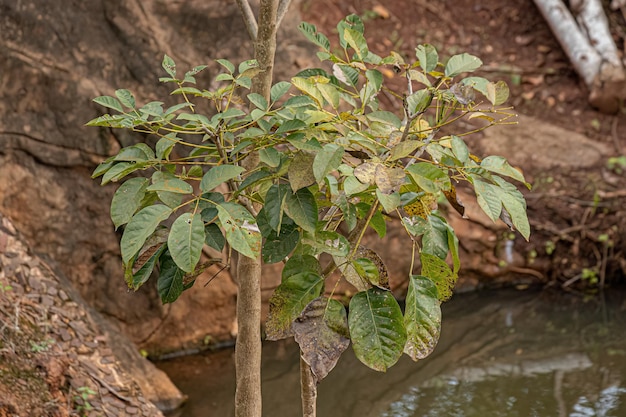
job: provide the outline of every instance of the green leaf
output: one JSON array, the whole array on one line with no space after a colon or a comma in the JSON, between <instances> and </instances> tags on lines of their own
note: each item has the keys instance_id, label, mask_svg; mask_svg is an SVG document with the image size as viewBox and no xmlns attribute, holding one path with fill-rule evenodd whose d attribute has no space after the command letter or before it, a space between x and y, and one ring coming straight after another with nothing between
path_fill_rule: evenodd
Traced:
<instances>
[{"instance_id":1,"label":"green leaf","mask_svg":"<svg viewBox=\"0 0 626 417\"><path fill-rule=\"evenodd\" d=\"M163 59L162 62L162 66L169 76L173 78L176 78L176 66L174 61L172 58L165 54Z\"/></svg>"},{"instance_id":2,"label":"green leaf","mask_svg":"<svg viewBox=\"0 0 626 417\"><path fill-rule=\"evenodd\" d=\"M257 93L252 93L247 95L248 100L255 106L260 109L263 110L267 110L268 106L268 104L265 98L261 95Z\"/></svg>"},{"instance_id":3,"label":"green leaf","mask_svg":"<svg viewBox=\"0 0 626 417\"><path fill-rule=\"evenodd\" d=\"M308 152L298 151L293 157L288 169L288 177L291 188L295 192L302 188L305 188L317 182L313 171L313 165L316 155Z\"/></svg>"},{"instance_id":4,"label":"green leaf","mask_svg":"<svg viewBox=\"0 0 626 417\"><path fill-rule=\"evenodd\" d=\"M117 111L121 113L124 113L123 108L121 104L116 98L109 96L101 96L93 99L94 102L103 106Z\"/></svg>"},{"instance_id":5,"label":"green leaf","mask_svg":"<svg viewBox=\"0 0 626 417\"><path fill-rule=\"evenodd\" d=\"M301 22L298 28L308 40L317 45L325 50L330 50L330 42L326 36L318 32L316 26L312 24L305 22Z\"/></svg>"},{"instance_id":6,"label":"green leaf","mask_svg":"<svg viewBox=\"0 0 626 417\"><path fill-rule=\"evenodd\" d=\"M429 162L419 162L409 166L406 170L412 177L418 186L428 193L436 193L441 190L446 190L450 189L451 185L450 179L445 171L434 164Z\"/></svg>"},{"instance_id":7,"label":"green leaf","mask_svg":"<svg viewBox=\"0 0 626 417\"><path fill-rule=\"evenodd\" d=\"M122 105L126 106L127 108L134 109L136 105L135 99L133 95L129 90L123 89L119 89L115 91L116 96Z\"/></svg>"},{"instance_id":8,"label":"green leaf","mask_svg":"<svg viewBox=\"0 0 626 417\"><path fill-rule=\"evenodd\" d=\"M289 277L305 271L311 271L317 274L321 274L322 270L318 259L310 255L306 255L296 254L290 258L284 265L281 276L282 280L284 280Z\"/></svg>"},{"instance_id":9,"label":"green leaf","mask_svg":"<svg viewBox=\"0 0 626 417\"><path fill-rule=\"evenodd\" d=\"M323 288L324 281L322 276L312 271L304 271L284 279L274 292L269 301L269 312L266 323L266 340L278 340L291 336L291 324L302 312L309 303L320 295Z\"/></svg>"},{"instance_id":10,"label":"green leaf","mask_svg":"<svg viewBox=\"0 0 626 417\"><path fill-rule=\"evenodd\" d=\"M161 191L179 194L189 194L193 193L193 187L187 182L175 177L171 178L166 177L155 182L147 188L147 191Z\"/></svg>"},{"instance_id":11,"label":"green leaf","mask_svg":"<svg viewBox=\"0 0 626 417\"><path fill-rule=\"evenodd\" d=\"M422 242L422 251L436 256L444 260L446 259L449 250L448 243L448 232L447 225L443 222L441 218L437 216L430 215L425 219L416 215L410 220L414 223L412 228L415 231L417 235L423 235Z\"/></svg>"},{"instance_id":12,"label":"green leaf","mask_svg":"<svg viewBox=\"0 0 626 417\"><path fill-rule=\"evenodd\" d=\"M466 164L469 159L469 150L463 139L455 135L452 135L450 140L452 148L454 154L461 163Z\"/></svg>"},{"instance_id":13,"label":"green leaf","mask_svg":"<svg viewBox=\"0 0 626 417\"><path fill-rule=\"evenodd\" d=\"M261 252L262 237L254 218L245 208L235 203L226 202L217 205L218 215L221 225L224 230L226 239L233 249L245 256L252 258L259 256Z\"/></svg>"},{"instance_id":14,"label":"green leaf","mask_svg":"<svg viewBox=\"0 0 626 417\"><path fill-rule=\"evenodd\" d=\"M400 129L402 126L402 121L393 113L386 111L375 111L367 114L366 117L367 119L373 122L378 122L395 127L396 129Z\"/></svg>"},{"instance_id":15,"label":"green leaf","mask_svg":"<svg viewBox=\"0 0 626 417\"><path fill-rule=\"evenodd\" d=\"M275 231L279 232L282 223L284 210L286 202L287 196L291 195L290 187L286 184L276 184L271 186L267 192L265 199L265 205L264 209L267 214L269 226Z\"/></svg>"},{"instance_id":16,"label":"green leaf","mask_svg":"<svg viewBox=\"0 0 626 417\"><path fill-rule=\"evenodd\" d=\"M339 35L340 46L345 49L348 45L346 41L344 36L346 28L350 28L357 31L358 33L363 34L364 32L364 26L362 21L360 17L356 14L352 14L341 20L337 25L337 32Z\"/></svg>"},{"instance_id":17,"label":"green leaf","mask_svg":"<svg viewBox=\"0 0 626 417\"><path fill-rule=\"evenodd\" d=\"M393 161L404 158L412 154L415 150L424 145L423 141L417 140L406 140L401 142L397 145L392 148L390 154L389 160Z\"/></svg>"},{"instance_id":18,"label":"green leaf","mask_svg":"<svg viewBox=\"0 0 626 417\"><path fill-rule=\"evenodd\" d=\"M416 56L419 62L420 66L425 73L429 73L434 70L437 66L439 57L435 47L429 44L419 45L416 49Z\"/></svg>"},{"instance_id":19,"label":"green leaf","mask_svg":"<svg viewBox=\"0 0 626 417\"><path fill-rule=\"evenodd\" d=\"M391 194L387 194L383 193L380 189L376 189L376 195L384 210L388 213L392 213L401 203L400 194L396 192Z\"/></svg>"},{"instance_id":20,"label":"green leaf","mask_svg":"<svg viewBox=\"0 0 626 417\"><path fill-rule=\"evenodd\" d=\"M133 172L146 167L146 164L143 162L132 163L128 162L119 162L113 166L103 175L101 184L104 185L110 182L115 182L125 177Z\"/></svg>"},{"instance_id":21,"label":"green leaf","mask_svg":"<svg viewBox=\"0 0 626 417\"><path fill-rule=\"evenodd\" d=\"M160 138L155 147L156 149L156 158L160 160L168 160L170 154L176 143L177 139L175 139L173 134L169 134L164 137Z\"/></svg>"},{"instance_id":22,"label":"green leaf","mask_svg":"<svg viewBox=\"0 0 626 417\"><path fill-rule=\"evenodd\" d=\"M422 268L422 275L428 278L434 282L437 288L437 293L440 301L447 301L451 296L458 277L450 268L445 261L435 255L425 252L421 252L420 257Z\"/></svg>"},{"instance_id":23,"label":"green leaf","mask_svg":"<svg viewBox=\"0 0 626 417\"><path fill-rule=\"evenodd\" d=\"M299 130L306 127L307 126L305 122L301 120L297 119L291 119L293 120L288 120L283 123L276 131L275 133L280 134L297 130Z\"/></svg>"},{"instance_id":24,"label":"green leaf","mask_svg":"<svg viewBox=\"0 0 626 417\"><path fill-rule=\"evenodd\" d=\"M358 275L365 280L373 284L378 283L379 279L379 271L377 267L371 259L363 258L353 259L352 264Z\"/></svg>"},{"instance_id":25,"label":"green leaf","mask_svg":"<svg viewBox=\"0 0 626 417\"><path fill-rule=\"evenodd\" d=\"M492 221L496 222L499 217L502 210L502 203L498 186L494 185L473 177L474 179L473 183L475 192L477 197L477 201L482 210L485 212Z\"/></svg>"},{"instance_id":26,"label":"green leaf","mask_svg":"<svg viewBox=\"0 0 626 417\"><path fill-rule=\"evenodd\" d=\"M462 53L464 54L455 55L450 58L446 64L444 72L447 77L453 77L462 73L467 72L471 72L477 69L482 65L482 61L477 57L466 53Z\"/></svg>"},{"instance_id":27,"label":"green leaf","mask_svg":"<svg viewBox=\"0 0 626 417\"><path fill-rule=\"evenodd\" d=\"M378 235L381 239L385 237L387 231L385 218L380 211L376 211L371 220L369 225Z\"/></svg>"},{"instance_id":28,"label":"green leaf","mask_svg":"<svg viewBox=\"0 0 626 417\"><path fill-rule=\"evenodd\" d=\"M110 212L111 218L116 229L120 226L129 222L133 215L141 206L142 201L146 193L146 189L149 183L148 178L131 178L123 183L117 190L114 195L111 204Z\"/></svg>"},{"instance_id":29,"label":"green leaf","mask_svg":"<svg viewBox=\"0 0 626 417\"><path fill-rule=\"evenodd\" d=\"M350 346L347 316L345 308L339 301L323 297L319 297L308 304L302 313L292 324L295 339L300 347L301 356L310 367L316 382L322 381L335 366L340 356Z\"/></svg>"},{"instance_id":30,"label":"green leaf","mask_svg":"<svg viewBox=\"0 0 626 417\"><path fill-rule=\"evenodd\" d=\"M255 185L261 182L271 176L271 172L267 168L263 168L259 170L251 173L247 176L244 179L241 183L239 187L239 191L241 191L248 187Z\"/></svg>"},{"instance_id":31,"label":"green leaf","mask_svg":"<svg viewBox=\"0 0 626 417\"><path fill-rule=\"evenodd\" d=\"M112 168L115 163L112 157L106 160L98 165L94 171L91 176L92 180L106 173L108 170Z\"/></svg>"},{"instance_id":32,"label":"green leaf","mask_svg":"<svg viewBox=\"0 0 626 417\"><path fill-rule=\"evenodd\" d=\"M424 112L430 105L432 101L433 95L428 89L422 89L410 95L406 98L406 102L410 117L413 117L417 114Z\"/></svg>"},{"instance_id":33,"label":"green leaf","mask_svg":"<svg viewBox=\"0 0 626 417\"><path fill-rule=\"evenodd\" d=\"M337 169L341 163L344 153L344 148L332 143L324 146L322 150L315 156L312 166L314 177L318 183L322 182L325 177L331 172Z\"/></svg>"},{"instance_id":34,"label":"green leaf","mask_svg":"<svg viewBox=\"0 0 626 417\"><path fill-rule=\"evenodd\" d=\"M473 77L467 77L461 80L462 84L471 86L475 90L482 94L486 97L488 93L488 86L490 82L486 79L482 77L477 77L471 76Z\"/></svg>"},{"instance_id":35,"label":"green leaf","mask_svg":"<svg viewBox=\"0 0 626 417\"><path fill-rule=\"evenodd\" d=\"M124 273L126 282L130 288L136 291L141 286L150 278L158 259L167 247L166 243L167 239L168 230L164 228L160 228L155 231L147 240L132 263L126 264Z\"/></svg>"},{"instance_id":36,"label":"green leaf","mask_svg":"<svg viewBox=\"0 0 626 417\"><path fill-rule=\"evenodd\" d=\"M333 109L338 109L340 102L340 93L336 86L332 84L328 83L320 83L316 86L326 101L331 105Z\"/></svg>"},{"instance_id":37,"label":"green leaf","mask_svg":"<svg viewBox=\"0 0 626 417\"><path fill-rule=\"evenodd\" d=\"M260 161L266 164L270 167L275 168L279 166L281 162L281 154L276 149L272 148L264 148L259 150Z\"/></svg>"},{"instance_id":38,"label":"green leaf","mask_svg":"<svg viewBox=\"0 0 626 417\"><path fill-rule=\"evenodd\" d=\"M144 144L137 144L121 149L120 151L114 158L115 161L133 162L145 161L149 159L153 159L154 155L151 149Z\"/></svg>"},{"instance_id":39,"label":"green leaf","mask_svg":"<svg viewBox=\"0 0 626 417\"><path fill-rule=\"evenodd\" d=\"M120 246L123 262L126 264L135 256L145 243L147 238L152 234L158 225L169 217L172 211L169 207L159 204L144 208L134 215L127 224L120 242Z\"/></svg>"},{"instance_id":40,"label":"green leaf","mask_svg":"<svg viewBox=\"0 0 626 417\"><path fill-rule=\"evenodd\" d=\"M166 254L162 256L160 264L160 272L157 284L158 293L163 304L174 302L182 293L184 289L184 278L185 272L179 268L172 258Z\"/></svg>"},{"instance_id":41,"label":"green leaf","mask_svg":"<svg viewBox=\"0 0 626 417\"><path fill-rule=\"evenodd\" d=\"M505 158L500 156L495 156L491 155L483 159L480 165L483 168L491 172L502 175L507 176L516 180L523 183L530 189L530 185L526 182L523 173L511 166Z\"/></svg>"},{"instance_id":42,"label":"green leaf","mask_svg":"<svg viewBox=\"0 0 626 417\"><path fill-rule=\"evenodd\" d=\"M200 188L202 192L209 192L221 184L234 178L246 170L240 166L228 165L219 165L210 169L203 177L200 184Z\"/></svg>"},{"instance_id":43,"label":"green leaf","mask_svg":"<svg viewBox=\"0 0 626 417\"><path fill-rule=\"evenodd\" d=\"M322 106L323 102L323 97L320 92L317 88L317 82L313 79L298 77L293 77L291 80L292 84L298 89L310 97L315 100L315 101L318 106ZM285 107L289 107L291 102L294 98L292 98L285 103Z\"/></svg>"},{"instance_id":44,"label":"green leaf","mask_svg":"<svg viewBox=\"0 0 626 417\"><path fill-rule=\"evenodd\" d=\"M234 73L235 69L235 68L234 64L229 61L225 59L217 59L216 62L218 63L226 69L230 74Z\"/></svg>"},{"instance_id":45,"label":"green leaf","mask_svg":"<svg viewBox=\"0 0 626 417\"><path fill-rule=\"evenodd\" d=\"M162 107L163 103L158 101L154 101L146 104L139 109L140 112L147 116L162 117L164 112Z\"/></svg>"},{"instance_id":46,"label":"green leaf","mask_svg":"<svg viewBox=\"0 0 626 417\"><path fill-rule=\"evenodd\" d=\"M404 322L407 333L407 341L403 351L415 361L425 358L431 354L435 347L439 339L441 330L441 309L436 286L431 280L426 277L417 275L412 275L409 280L408 292L407 292Z\"/></svg>"},{"instance_id":47,"label":"green leaf","mask_svg":"<svg viewBox=\"0 0 626 417\"><path fill-rule=\"evenodd\" d=\"M350 249L350 244L344 236L336 232L330 231L318 231L313 239L305 234L304 238L302 239L302 243L310 246L314 249L316 254L327 253L333 256L347 257Z\"/></svg>"},{"instance_id":48,"label":"green leaf","mask_svg":"<svg viewBox=\"0 0 626 417\"><path fill-rule=\"evenodd\" d=\"M204 225L199 214L184 213L176 219L172 225L168 240L168 248L173 259L180 269L188 273L193 272L200 258L205 238Z\"/></svg>"},{"instance_id":49,"label":"green leaf","mask_svg":"<svg viewBox=\"0 0 626 417\"><path fill-rule=\"evenodd\" d=\"M284 96L292 85L288 82L284 81L280 81L271 87L270 94L270 98L272 102L274 102L278 100Z\"/></svg>"},{"instance_id":50,"label":"green leaf","mask_svg":"<svg viewBox=\"0 0 626 417\"><path fill-rule=\"evenodd\" d=\"M268 264L279 262L285 259L296 247L300 240L300 233L296 226L293 222L282 225L279 232L272 230L270 234L266 239L262 251L262 257L264 262Z\"/></svg>"},{"instance_id":51,"label":"green leaf","mask_svg":"<svg viewBox=\"0 0 626 417\"><path fill-rule=\"evenodd\" d=\"M205 243L210 247L216 250L221 252L225 245L225 239L218 225L214 223L211 223L206 225L204 229L205 235Z\"/></svg>"},{"instance_id":52,"label":"green leaf","mask_svg":"<svg viewBox=\"0 0 626 417\"><path fill-rule=\"evenodd\" d=\"M294 222L303 229L311 233L315 233L315 229L318 221L318 210L316 201L314 196L307 188L303 188L287 196L285 202L285 211Z\"/></svg>"},{"instance_id":53,"label":"green leaf","mask_svg":"<svg viewBox=\"0 0 626 417\"><path fill-rule=\"evenodd\" d=\"M377 288L373 288L357 293L352 299L349 306L349 315L348 319L351 338L355 354L360 361L372 369L383 372L396 363L402 354L407 339L407 335L404 325L401 309L391 293Z\"/></svg>"},{"instance_id":54,"label":"green leaf","mask_svg":"<svg viewBox=\"0 0 626 417\"><path fill-rule=\"evenodd\" d=\"M362 192L369 188L369 183L363 183L356 178L356 177L352 175L346 177L343 184L344 190L347 196L351 196Z\"/></svg>"},{"instance_id":55,"label":"green leaf","mask_svg":"<svg viewBox=\"0 0 626 417\"><path fill-rule=\"evenodd\" d=\"M348 46L353 48L361 61L368 53L368 47L365 39L362 32L349 28L345 28L343 32L343 37Z\"/></svg>"},{"instance_id":56,"label":"green leaf","mask_svg":"<svg viewBox=\"0 0 626 417\"><path fill-rule=\"evenodd\" d=\"M359 71L353 67L348 65L342 64L333 64L333 75L339 80L345 84L353 87L357 86L359 79Z\"/></svg>"},{"instance_id":57,"label":"green leaf","mask_svg":"<svg viewBox=\"0 0 626 417\"><path fill-rule=\"evenodd\" d=\"M494 179L504 192L500 196L503 206L510 215L512 222L515 227L526 240L528 240L530 235L530 227L527 216L527 208L525 200L522 194L518 191L516 187L499 177L494 177Z\"/></svg>"}]
</instances>

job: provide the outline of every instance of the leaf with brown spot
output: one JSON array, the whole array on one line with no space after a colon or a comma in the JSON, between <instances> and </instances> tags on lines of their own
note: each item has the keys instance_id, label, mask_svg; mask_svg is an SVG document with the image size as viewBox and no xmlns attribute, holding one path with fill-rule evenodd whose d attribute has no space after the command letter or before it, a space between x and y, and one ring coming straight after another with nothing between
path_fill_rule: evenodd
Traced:
<instances>
[{"instance_id":1,"label":"leaf with brown spot","mask_svg":"<svg viewBox=\"0 0 626 417\"><path fill-rule=\"evenodd\" d=\"M377 168L380 164L371 162L365 162L354 168L354 175L361 183L373 185L375 183Z\"/></svg>"},{"instance_id":2,"label":"leaf with brown spot","mask_svg":"<svg viewBox=\"0 0 626 417\"><path fill-rule=\"evenodd\" d=\"M427 193L422 196L412 203L408 204L403 207L404 211L411 217L420 217L426 219L430 213L438 208L437 200L434 194Z\"/></svg>"},{"instance_id":3,"label":"leaf with brown spot","mask_svg":"<svg viewBox=\"0 0 626 417\"><path fill-rule=\"evenodd\" d=\"M465 215L465 209L464 205L458 198L456 192L456 188L452 185L450 190L443 190L444 195L450 204L463 218L467 218Z\"/></svg>"},{"instance_id":4,"label":"leaf with brown spot","mask_svg":"<svg viewBox=\"0 0 626 417\"><path fill-rule=\"evenodd\" d=\"M348 347L350 342L347 316L345 308L340 302L320 296L307 305L300 316L293 322L292 327L295 339L300 347L302 358L311 368L317 382L321 381L335 366L340 356Z\"/></svg>"},{"instance_id":5,"label":"leaf with brown spot","mask_svg":"<svg viewBox=\"0 0 626 417\"><path fill-rule=\"evenodd\" d=\"M165 228L160 228L155 231L146 241L144 245L140 250L134 263L132 269L133 274L136 274L150 259L162 246L166 242L168 238L169 230Z\"/></svg>"},{"instance_id":6,"label":"leaf with brown spot","mask_svg":"<svg viewBox=\"0 0 626 417\"><path fill-rule=\"evenodd\" d=\"M297 152L294 156L288 168L288 177L292 190L295 192L302 188L308 187L316 182L313 172L313 162L315 158L315 155L307 152Z\"/></svg>"},{"instance_id":7,"label":"leaf with brown spot","mask_svg":"<svg viewBox=\"0 0 626 417\"><path fill-rule=\"evenodd\" d=\"M380 191L385 194L391 194L399 190L401 186L405 183L406 173L402 168L389 168L381 164L378 164L375 171L375 182Z\"/></svg>"}]
</instances>

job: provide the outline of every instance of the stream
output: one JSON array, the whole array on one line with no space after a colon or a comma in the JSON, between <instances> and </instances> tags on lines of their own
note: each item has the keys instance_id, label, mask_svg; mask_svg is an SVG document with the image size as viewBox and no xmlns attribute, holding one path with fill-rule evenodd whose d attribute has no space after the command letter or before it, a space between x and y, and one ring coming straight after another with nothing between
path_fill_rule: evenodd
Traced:
<instances>
[{"instance_id":1,"label":"stream","mask_svg":"<svg viewBox=\"0 0 626 417\"><path fill-rule=\"evenodd\" d=\"M318 417L626 417L626 292L608 292L603 300L598 297L585 300L579 297L520 291L499 291L457 295L443 306L442 334L438 346L429 358L415 363L405 356L386 373L376 373L358 362L350 348L344 353L335 369L318 386ZM190 399L185 407L170 416L175 417L234 416L233 400L235 388L233 350L227 349L156 363ZM299 362L297 345L292 341L265 343L263 349L263 415L269 417L297 417L301 415L299 392Z\"/></svg>"}]
</instances>

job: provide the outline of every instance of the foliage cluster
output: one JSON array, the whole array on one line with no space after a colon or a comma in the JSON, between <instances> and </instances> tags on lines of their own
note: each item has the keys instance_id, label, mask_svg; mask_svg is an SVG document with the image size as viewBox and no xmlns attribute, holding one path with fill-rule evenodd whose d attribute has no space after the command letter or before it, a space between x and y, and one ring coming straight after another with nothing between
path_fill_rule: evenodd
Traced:
<instances>
[{"instance_id":1,"label":"foliage cluster","mask_svg":"<svg viewBox=\"0 0 626 417\"><path fill-rule=\"evenodd\" d=\"M224 71L216 77L219 87L211 91L197 87L195 76L207 66L199 66L180 74L173 60L165 55L162 66L168 75L159 81L173 85L172 95L181 97L180 103L166 108L162 101L138 105L131 91L122 89L94 100L115 112L96 118L87 125L129 129L157 138L153 147L143 142L124 148L95 169L94 177L102 176L102 184L122 182L111 203L111 217L116 228L124 227L121 250L127 284L136 290L158 269L158 290L163 303L172 302L195 283L195 277L218 259L201 262L204 244L229 257L231 249L246 257L261 256L265 263L284 262L282 281L271 298L266 337L273 340L294 335L318 381L326 375L351 341L357 357L369 367L382 371L393 365L404 352L416 361L431 353L439 337L441 318L440 303L450 298L459 270L458 240L437 206L447 203L463 215L463 204L455 197L458 183L468 183L475 190L479 205L494 222L500 218L528 239L529 231L525 201L511 179L527 185L521 172L496 155L482 159L471 153L464 139L470 132L459 129L459 119L484 118L486 127L505 122L510 116L502 106L509 94L505 84L467 75L482 66L479 58L465 53L453 56L443 63L433 45L418 45L414 59L408 60L394 52L383 58L368 49L362 21L352 14L338 24L339 46L335 52L328 39L311 24L302 23L300 31L320 48L319 56L329 70L311 68L273 86L269 102L259 94L245 94L259 69L254 60L235 65L226 60L217 60ZM383 239L389 222L399 221L413 247L415 267L411 268L404 313L390 292L387 269L378 254L363 245L363 235L371 228ZM326 281L338 276L350 282L357 290L347 308L325 291ZM406 91L394 91L386 86L383 68L406 78ZM382 109L378 101L381 93L400 103L401 115ZM252 153L258 153L259 165L246 170L240 162ZM212 116L197 112L197 102L204 100L214 108ZM249 110L242 106L244 95L251 106Z\"/></svg>"}]
</instances>

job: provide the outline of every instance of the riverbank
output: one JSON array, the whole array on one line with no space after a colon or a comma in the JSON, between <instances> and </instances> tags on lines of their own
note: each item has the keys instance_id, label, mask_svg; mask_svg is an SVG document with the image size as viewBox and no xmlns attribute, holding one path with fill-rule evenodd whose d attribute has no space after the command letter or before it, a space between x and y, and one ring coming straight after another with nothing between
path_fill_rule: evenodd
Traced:
<instances>
[{"instance_id":1,"label":"riverbank","mask_svg":"<svg viewBox=\"0 0 626 417\"><path fill-rule=\"evenodd\" d=\"M57 274L46 262L32 254L10 222L0 214L0 417L23 417L42 416L65 417L73 416L90 417L126 416L163 417L153 400L163 409L177 408L184 398L163 373L157 370L137 353L136 348L123 336L115 333L80 298L67 280Z\"/></svg>"}]
</instances>

